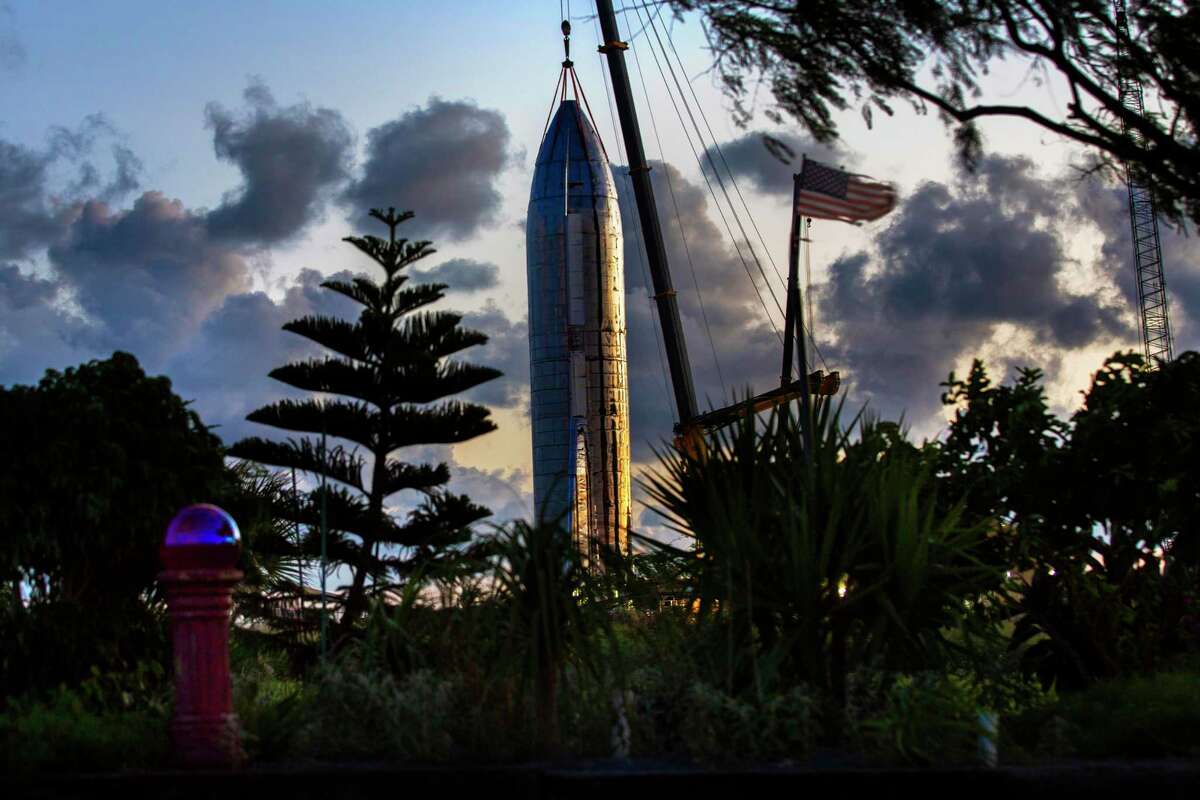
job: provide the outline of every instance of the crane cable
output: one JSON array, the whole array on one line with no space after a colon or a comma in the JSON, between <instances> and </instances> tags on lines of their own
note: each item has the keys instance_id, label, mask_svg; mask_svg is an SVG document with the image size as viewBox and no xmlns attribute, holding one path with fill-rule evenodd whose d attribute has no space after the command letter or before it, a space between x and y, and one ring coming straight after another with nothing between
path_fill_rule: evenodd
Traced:
<instances>
[{"instance_id":1,"label":"crane cable","mask_svg":"<svg viewBox=\"0 0 1200 800\"><path fill-rule=\"evenodd\" d=\"M684 122L677 103L668 83L656 50L651 46L651 52L682 130L693 154L701 168L701 175L712 198L736 253L751 283L759 302L763 309L765 317L778 338L782 343L782 336L771 315L757 283L754 279L753 274L734 234L724 210L720 204L696 147L691 134ZM772 293L772 297L782 316L782 309L779 305L777 298ZM635 7L639 16L640 22L640 7ZM771 287L767 285L768 293ZM686 100L681 96L684 101L686 107Z\"/></svg>"},{"instance_id":2,"label":"crane cable","mask_svg":"<svg viewBox=\"0 0 1200 800\"><path fill-rule=\"evenodd\" d=\"M782 286L786 287L786 279L779 269L747 203L740 189L735 174L729 165L696 92L692 80L685 80L698 112L707 130L714 149L723 165L736 194L746 214L767 258ZM665 24L663 34L680 69L680 73L686 77L686 70L668 29ZM715 163L712 169L716 172Z\"/></svg>"},{"instance_id":3,"label":"crane cable","mask_svg":"<svg viewBox=\"0 0 1200 800\"><path fill-rule=\"evenodd\" d=\"M638 75L659 154L660 161L664 166L663 173L671 200L675 218L689 268L704 330L708 341L723 397L727 390L716 348L699 284L695 266L689 248L675 191L659 134L653 109L649 96L637 49L633 47L631 38L630 49L633 53Z\"/></svg>"},{"instance_id":4,"label":"crane cable","mask_svg":"<svg viewBox=\"0 0 1200 800\"><path fill-rule=\"evenodd\" d=\"M723 165L736 194L771 266L779 281L786 287L786 280L781 273L759 228L737 181L735 174L729 165L696 92L691 80L685 80L698 112L712 142L712 146ZM828 371L828 367L816 342L814 331L815 321L812 304L810 248L805 248L806 258L806 278L805 297L808 313L804 325L805 331L821 364ZM664 22L662 35L665 39L679 66L680 72L686 77L686 70L668 29ZM728 202L743 235L749 241L744 228L741 225L740 218L727 193L724 194ZM725 193L724 185L720 178L720 174L707 149L706 154L713 171L718 177L718 182ZM658 39L658 30L653 17L650 17L649 24ZM664 47L664 57L670 62ZM760 272L762 272L761 262L759 265ZM671 77L675 78L674 70ZM753 246L750 251L754 254Z\"/></svg>"},{"instance_id":5,"label":"crane cable","mask_svg":"<svg viewBox=\"0 0 1200 800\"><path fill-rule=\"evenodd\" d=\"M781 317L784 316L784 311L748 235L735 206L733 204L721 173L712 157L710 150L707 146L702 132L685 94L680 80L660 35L655 17L647 12L649 19L649 25L665 61L672 80L679 94L681 102L701 146L709 168L716 180L726 204L733 216L741 235L741 239L750 251L751 256L772 298ZM711 131L711 126L708 125L713 148L719 147ZM697 155L703 173L705 169L704 164ZM782 279L776 267L776 276ZM714 196L714 202L719 203ZM700 111L697 99L696 104Z\"/></svg>"}]
</instances>

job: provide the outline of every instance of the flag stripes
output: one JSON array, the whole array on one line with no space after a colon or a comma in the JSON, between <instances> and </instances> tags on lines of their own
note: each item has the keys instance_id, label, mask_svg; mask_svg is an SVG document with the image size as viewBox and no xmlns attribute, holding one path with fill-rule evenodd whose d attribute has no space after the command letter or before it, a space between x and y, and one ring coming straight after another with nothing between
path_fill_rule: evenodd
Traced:
<instances>
[{"instance_id":1,"label":"flag stripes","mask_svg":"<svg viewBox=\"0 0 1200 800\"><path fill-rule=\"evenodd\" d=\"M878 219L891 211L896 205L896 192L890 184L880 182L863 175L848 173L805 158L797 184L795 198L795 213L800 216L849 222L853 223Z\"/></svg>"}]
</instances>

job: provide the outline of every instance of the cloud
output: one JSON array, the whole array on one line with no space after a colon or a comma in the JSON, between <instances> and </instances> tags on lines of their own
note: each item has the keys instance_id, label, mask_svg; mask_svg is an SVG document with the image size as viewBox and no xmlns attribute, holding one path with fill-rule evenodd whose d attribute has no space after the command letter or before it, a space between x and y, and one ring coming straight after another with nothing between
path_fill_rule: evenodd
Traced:
<instances>
[{"instance_id":1,"label":"cloud","mask_svg":"<svg viewBox=\"0 0 1200 800\"><path fill-rule=\"evenodd\" d=\"M1028 158L986 158L976 179L961 178L955 185L927 182L906 199L888 227L874 237L875 257L863 251L841 257L832 265L830 282L818 288L821 318L832 327L836 342L826 345L830 355L842 368L857 397L870 400L877 411L894 418L904 411L909 422L922 423L939 408L939 384L962 358L977 355L1004 325L1025 333L1037 344L1033 351L1013 353L1007 362L1045 366L1066 352L1098 343L1128 341L1131 335L1129 309L1109 285L1097 285L1082 293L1063 289L1063 279L1078 266L1065 254L1064 223L1080 216L1065 182L1040 178Z\"/></svg>"},{"instance_id":2,"label":"cloud","mask_svg":"<svg viewBox=\"0 0 1200 800\"><path fill-rule=\"evenodd\" d=\"M328 354L319 346L301 336L282 330L283 324L306 315L327 315L345 319L356 319L360 308L346 298L320 286L323 281L334 279L347 280L353 277L348 270L328 277L306 268L277 302L262 292L247 292L230 295L207 317L188 341L165 365L182 397L195 400L195 408L207 424L220 426L216 432L228 444L249 435L271 435L271 429L244 421L247 414L261 406L286 397L298 397L304 394L268 377L270 371L291 361Z\"/></svg>"},{"instance_id":3,"label":"cloud","mask_svg":"<svg viewBox=\"0 0 1200 800\"><path fill-rule=\"evenodd\" d=\"M64 368L97 355L85 345L92 328L86 321L66 310L60 302L64 293L62 285L55 280L24 272L13 264L0 264L0 385L12 383L35 384L47 368Z\"/></svg>"},{"instance_id":4,"label":"cloud","mask_svg":"<svg viewBox=\"0 0 1200 800\"><path fill-rule=\"evenodd\" d=\"M463 359L482 366L492 367L504 372L502 376L472 389L464 395L464 399L494 407L514 407L528 402L529 370L528 333L526 319L513 322L493 300L489 300L481 310L464 313L462 324L466 328L481 331L489 337L487 344L463 352Z\"/></svg>"},{"instance_id":5,"label":"cloud","mask_svg":"<svg viewBox=\"0 0 1200 800\"><path fill-rule=\"evenodd\" d=\"M355 321L362 308L338 294L320 286L327 280L350 280L353 276L348 270L325 277L313 270L304 270L278 301L261 292L232 293L215 309L165 365L184 397L195 398L195 407L207 423L221 426L218 432L228 444L247 435L271 436L284 434L244 421L246 415L262 405L286 397L299 397L305 394L268 378L268 372L290 361L328 355L328 351L302 337L282 330L284 323L308 315L325 315ZM505 375L464 393L461 398L495 407L512 407L527 399L528 365L526 322L511 322L493 300L481 310L464 313L462 325L488 334L488 344L471 348L458 355L464 361L500 369Z\"/></svg>"},{"instance_id":6,"label":"cloud","mask_svg":"<svg viewBox=\"0 0 1200 800\"><path fill-rule=\"evenodd\" d=\"M152 365L179 345L229 295L249 288L249 270L243 252L211 237L205 218L156 191L143 193L128 210L115 211L100 201L86 201L61 240L49 249L50 260L61 280L73 290L75 298L84 312L101 325L94 345L101 350L126 349Z\"/></svg>"},{"instance_id":7,"label":"cloud","mask_svg":"<svg viewBox=\"0 0 1200 800\"><path fill-rule=\"evenodd\" d=\"M473 501L491 509L492 515L482 520L481 530L486 533L489 525L496 525L516 519L531 519L533 504L532 494L521 488L531 482L528 472L518 468L487 470L464 466L455 462L451 456L441 459L448 462L451 473L451 479L447 487L450 491L465 494Z\"/></svg>"},{"instance_id":8,"label":"cloud","mask_svg":"<svg viewBox=\"0 0 1200 800\"><path fill-rule=\"evenodd\" d=\"M503 200L496 186L497 178L510 162L509 150L510 132L501 112L483 109L468 101L448 101L434 97L425 107L414 109L368 132L366 156L361 178L347 188L341 199L349 207L352 219L357 220L371 208L411 209L417 214L410 228L430 237L443 236L456 240L466 239L495 219Z\"/></svg>"},{"instance_id":9,"label":"cloud","mask_svg":"<svg viewBox=\"0 0 1200 800\"><path fill-rule=\"evenodd\" d=\"M303 230L308 223L319 217L328 196L350 176L353 136L341 114L328 108L314 108L306 102L280 108L265 85L253 83L243 92L247 108L239 117L214 102L206 108L207 125L212 129L216 157L234 163L242 173L243 185L227 196L221 206L209 213L208 222L214 236L251 244L271 244L285 241Z\"/></svg>"},{"instance_id":10,"label":"cloud","mask_svg":"<svg viewBox=\"0 0 1200 800\"><path fill-rule=\"evenodd\" d=\"M413 269L411 275L416 281L441 283L448 286L447 292L468 293L494 288L498 285L499 268L493 263L464 258L455 258L428 269Z\"/></svg>"},{"instance_id":11,"label":"cloud","mask_svg":"<svg viewBox=\"0 0 1200 800\"><path fill-rule=\"evenodd\" d=\"M0 140L0 259L24 259L33 257L60 238L77 215L83 201L91 198L111 203L138 189L142 165L134 153L120 141L122 137L101 114L86 116L75 129L55 125L48 132L45 145L36 149ZM106 183L101 169L91 158L100 139L115 139L110 149L115 169Z\"/></svg>"},{"instance_id":12,"label":"cloud","mask_svg":"<svg viewBox=\"0 0 1200 800\"><path fill-rule=\"evenodd\" d=\"M61 368L122 349L134 353L150 373L164 372L227 443L262 429L245 421L246 414L265 403L301 393L266 377L272 369L290 361L322 354L320 346L280 329L285 322L312 313L354 319L360 309L336 293L319 288L324 277L308 269L274 297L251 289L251 261L264 248L290 239L317 217L324 203L347 177L351 138L339 114L301 104L281 109L260 84L246 91L246 109L235 114L210 104L207 115L217 153L240 168L244 184L209 213L155 191L144 191L125 206L118 199L140 188L141 162L119 140L113 148L113 166L101 170L90 162L98 143L120 135L98 114L75 128L54 128L41 149L0 143L0 381L35 382L47 367ZM500 201L490 183L503 164L487 163L488 147L504 161L508 135L501 116L466 104L437 102L396 122L401 134L419 129L437 140L437 125L456 126L458 139L483 154L442 193L443 204L457 202L455 191L464 190L468 208L466 225L479 225ZM463 356L504 370L506 376L476 389L471 399L511 407L527 394L528 360L524 320L513 321L491 301L482 309L468 313L463 323L487 332L490 343ZM492 263L454 258L420 273L421 279L443 281L454 291L478 292L498 285L498 268ZM492 493L516 515L522 499L505 485L521 478L468 470L462 478L477 491ZM432 153L430 139L415 156L421 162Z\"/></svg>"},{"instance_id":13,"label":"cloud","mask_svg":"<svg viewBox=\"0 0 1200 800\"><path fill-rule=\"evenodd\" d=\"M23 258L53 240L61 231L64 223L60 215L51 205L46 191L47 173L54 155L34 151L5 141L0 141L0 258L15 259Z\"/></svg>"},{"instance_id":14,"label":"cloud","mask_svg":"<svg viewBox=\"0 0 1200 800\"><path fill-rule=\"evenodd\" d=\"M37 304L48 304L56 295L59 287L55 281L24 274L15 264L0 264L0 297L8 308L18 310Z\"/></svg>"},{"instance_id":15,"label":"cloud","mask_svg":"<svg viewBox=\"0 0 1200 800\"><path fill-rule=\"evenodd\" d=\"M744 396L748 387L760 393L778 384L781 350L738 254L708 215L709 198L704 188L686 179L674 166L653 161L650 175L656 196L660 198L660 220L690 359L700 411L724 405L735 396ZM634 461L650 460L652 448L671 438L675 405L670 391L657 316L648 298L651 293L636 210L625 166L614 169L624 231L624 259L631 414L631 441ZM672 191L679 215L666 200ZM751 263L760 291L762 282ZM749 262L749 251L743 247L743 253Z\"/></svg>"},{"instance_id":16,"label":"cloud","mask_svg":"<svg viewBox=\"0 0 1200 800\"><path fill-rule=\"evenodd\" d=\"M75 129L57 126L50 128L44 158L47 165L68 164L75 166L77 175L61 194L60 202L72 202L76 204L88 199L100 200L109 204L119 200L140 188L140 179L143 168L142 162L124 142L125 136L113 126L102 113L87 115ZM107 183L103 182L101 171L92 159L97 143L103 139L113 140L110 149L116 171Z\"/></svg>"},{"instance_id":17,"label":"cloud","mask_svg":"<svg viewBox=\"0 0 1200 800\"><path fill-rule=\"evenodd\" d=\"M724 178L726 167L737 178L746 178L752 187L763 193L792 194L793 173L799 170L802 155L822 162L841 166L853 160L843 149L817 143L812 139L785 132L754 131L720 145L719 151L713 146L705 151L705 165L711 158Z\"/></svg>"}]
</instances>

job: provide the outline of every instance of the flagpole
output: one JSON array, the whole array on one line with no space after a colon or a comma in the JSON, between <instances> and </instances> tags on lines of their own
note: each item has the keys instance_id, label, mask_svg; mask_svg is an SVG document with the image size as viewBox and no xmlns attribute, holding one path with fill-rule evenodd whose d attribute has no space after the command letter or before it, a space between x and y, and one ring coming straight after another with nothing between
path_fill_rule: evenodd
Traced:
<instances>
[{"instance_id":1,"label":"flagpole","mask_svg":"<svg viewBox=\"0 0 1200 800\"><path fill-rule=\"evenodd\" d=\"M795 291L798 273L799 250L801 233L800 228L800 219L797 212L798 193L802 178L804 160L802 160L801 172L793 175L794 186L789 243L789 268L786 292L786 303L781 376L781 386L786 388L791 382L794 355L793 344L793 334L796 310Z\"/></svg>"},{"instance_id":2,"label":"flagpole","mask_svg":"<svg viewBox=\"0 0 1200 800\"><path fill-rule=\"evenodd\" d=\"M814 445L813 436L813 428L814 424L810 380L810 374L806 346L806 338L804 332L804 317L800 291L797 279L796 294L796 321L795 334L797 342L802 382L802 392L801 397L804 420L805 457L808 464L812 466ZM806 219L802 224L801 246L809 241L808 234L809 225Z\"/></svg>"},{"instance_id":3,"label":"flagpole","mask_svg":"<svg viewBox=\"0 0 1200 800\"><path fill-rule=\"evenodd\" d=\"M792 348L793 336L798 352L800 370L802 423L806 463L811 465L813 457L812 414L812 404L804 328L803 304L800 295L798 275L799 269L799 251L802 243L808 240L806 222L799 212L799 195L807 157L802 160L801 172L793 176L793 200L789 257L789 270L787 304L785 327L783 379L786 385L790 378L792 362Z\"/></svg>"}]
</instances>

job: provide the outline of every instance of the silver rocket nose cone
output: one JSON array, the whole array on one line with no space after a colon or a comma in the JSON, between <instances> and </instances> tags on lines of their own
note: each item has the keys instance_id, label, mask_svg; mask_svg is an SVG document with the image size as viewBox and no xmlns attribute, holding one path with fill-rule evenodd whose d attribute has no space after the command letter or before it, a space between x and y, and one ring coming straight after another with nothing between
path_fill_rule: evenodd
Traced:
<instances>
[{"instance_id":1,"label":"silver rocket nose cone","mask_svg":"<svg viewBox=\"0 0 1200 800\"><path fill-rule=\"evenodd\" d=\"M598 135L576 100L563 100L547 128L536 159L527 220L527 259L531 376L531 410L534 457L535 511L542 520L567 525L583 553L597 565L603 547L627 551L630 499L628 408L621 225L613 176Z\"/></svg>"},{"instance_id":2,"label":"silver rocket nose cone","mask_svg":"<svg viewBox=\"0 0 1200 800\"><path fill-rule=\"evenodd\" d=\"M599 137L576 100L563 100L549 125L538 152L533 183L531 189L531 203L541 199L571 197L591 198L597 195L615 194L609 164Z\"/></svg>"}]
</instances>

